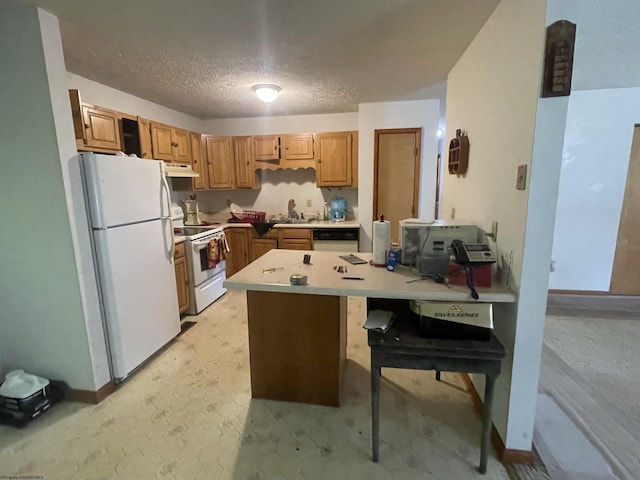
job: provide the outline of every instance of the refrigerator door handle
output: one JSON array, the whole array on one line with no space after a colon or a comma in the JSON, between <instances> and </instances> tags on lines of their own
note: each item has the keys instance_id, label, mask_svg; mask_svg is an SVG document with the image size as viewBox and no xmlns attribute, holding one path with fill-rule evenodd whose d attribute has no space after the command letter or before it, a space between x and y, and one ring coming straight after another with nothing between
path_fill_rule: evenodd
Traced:
<instances>
[{"instance_id":1,"label":"refrigerator door handle","mask_svg":"<svg viewBox=\"0 0 640 480\"><path fill-rule=\"evenodd\" d=\"M171 210L170 191L166 177L164 173L164 164L161 164L161 175L163 187L165 194L167 210L170 214L166 217L169 221L171 244L169 252L169 262L172 263L174 258L175 250L175 246L174 229L173 220L170 215Z\"/></svg>"}]
</instances>

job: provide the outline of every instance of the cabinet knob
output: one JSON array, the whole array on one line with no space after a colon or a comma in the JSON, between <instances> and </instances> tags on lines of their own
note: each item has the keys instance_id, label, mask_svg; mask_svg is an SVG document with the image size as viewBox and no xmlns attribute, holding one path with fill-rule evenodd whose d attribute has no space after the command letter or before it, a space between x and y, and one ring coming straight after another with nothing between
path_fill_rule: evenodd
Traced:
<instances>
[{"instance_id":1,"label":"cabinet knob","mask_svg":"<svg viewBox=\"0 0 640 480\"><path fill-rule=\"evenodd\" d=\"M250 161L247 161L246 164L249 165L250 165Z\"/></svg>"},{"instance_id":2,"label":"cabinet knob","mask_svg":"<svg viewBox=\"0 0 640 480\"><path fill-rule=\"evenodd\" d=\"M274 146L274 151L277 150L278 147L276 146Z\"/></svg>"}]
</instances>

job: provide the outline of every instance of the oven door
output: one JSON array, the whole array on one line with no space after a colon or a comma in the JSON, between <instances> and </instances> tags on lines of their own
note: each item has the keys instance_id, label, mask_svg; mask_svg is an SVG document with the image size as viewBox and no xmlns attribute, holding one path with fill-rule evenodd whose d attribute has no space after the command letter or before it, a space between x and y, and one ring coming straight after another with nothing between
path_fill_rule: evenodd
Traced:
<instances>
[{"instance_id":1,"label":"oven door","mask_svg":"<svg viewBox=\"0 0 640 480\"><path fill-rule=\"evenodd\" d=\"M208 254L209 244L211 240L220 238L223 233L203 239L195 240L191 241L191 253L190 257L191 263L191 269L193 273L193 285L196 287L209 279L214 277L225 271L226 267L226 261L222 260L213 268L209 268L209 261Z\"/></svg>"}]
</instances>

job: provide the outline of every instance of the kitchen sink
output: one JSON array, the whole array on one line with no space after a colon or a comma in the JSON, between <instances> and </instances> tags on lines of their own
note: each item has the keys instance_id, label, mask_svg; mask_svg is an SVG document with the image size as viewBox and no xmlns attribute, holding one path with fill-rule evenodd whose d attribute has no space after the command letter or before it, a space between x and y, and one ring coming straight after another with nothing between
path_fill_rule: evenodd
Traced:
<instances>
[{"instance_id":1,"label":"kitchen sink","mask_svg":"<svg viewBox=\"0 0 640 480\"><path fill-rule=\"evenodd\" d=\"M286 218L287 219L278 220L277 223L292 224L306 224L311 223L311 220L306 219L302 219Z\"/></svg>"}]
</instances>

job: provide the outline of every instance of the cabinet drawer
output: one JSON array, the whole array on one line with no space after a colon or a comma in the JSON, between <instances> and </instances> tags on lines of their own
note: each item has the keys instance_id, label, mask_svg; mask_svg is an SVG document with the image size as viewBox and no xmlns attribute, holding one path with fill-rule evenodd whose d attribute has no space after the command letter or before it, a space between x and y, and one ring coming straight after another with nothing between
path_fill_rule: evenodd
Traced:
<instances>
[{"instance_id":1,"label":"cabinet drawer","mask_svg":"<svg viewBox=\"0 0 640 480\"><path fill-rule=\"evenodd\" d=\"M258 234L252 226L250 230L252 233L252 238L276 239L278 239L279 235L278 233L278 229L273 228L264 234L260 236Z\"/></svg>"},{"instance_id":2,"label":"cabinet drawer","mask_svg":"<svg viewBox=\"0 0 640 480\"><path fill-rule=\"evenodd\" d=\"M185 256L185 246L184 242L182 242L175 245L174 259L177 259Z\"/></svg>"},{"instance_id":3,"label":"cabinet drawer","mask_svg":"<svg viewBox=\"0 0 640 480\"><path fill-rule=\"evenodd\" d=\"M287 238L296 239L312 239L312 230L305 228L278 228L279 234L279 238L283 239Z\"/></svg>"}]
</instances>

